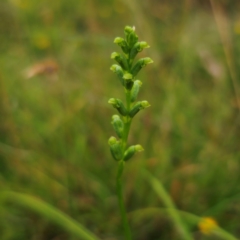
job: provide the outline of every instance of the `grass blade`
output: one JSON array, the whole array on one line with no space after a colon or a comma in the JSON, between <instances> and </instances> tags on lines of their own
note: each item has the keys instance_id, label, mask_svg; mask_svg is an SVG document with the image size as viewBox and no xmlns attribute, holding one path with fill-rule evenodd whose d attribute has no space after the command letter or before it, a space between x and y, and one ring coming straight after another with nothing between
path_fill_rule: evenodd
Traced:
<instances>
[{"instance_id":1,"label":"grass blade","mask_svg":"<svg viewBox=\"0 0 240 240\"><path fill-rule=\"evenodd\" d=\"M169 214L171 217L174 223L181 234L186 240L191 240L193 239L187 230L176 209L175 208L174 204L167 192L165 190L160 181L154 177L148 172L146 170L145 175L145 176L156 193L164 203L169 209Z\"/></svg>"},{"instance_id":2,"label":"grass blade","mask_svg":"<svg viewBox=\"0 0 240 240\"><path fill-rule=\"evenodd\" d=\"M130 213L130 217L131 219L135 219L139 222L141 221L145 221L145 218L156 217L154 216L161 215L167 215L171 216L171 213L172 209L168 208L146 208L142 209L136 210ZM176 209L175 210L180 217L186 222L188 226L192 227L196 227L201 222L203 218L198 216L191 213ZM212 234L218 236L222 239L229 240L237 240L237 238L232 235L228 232L218 226L217 225Z\"/></svg>"},{"instance_id":3,"label":"grass blade","mask_svg":"<svg viewBox=\"0 0 240 240\"><path fill-rule=\"evenodd\" d=\"M92 233L79 223L64 213L54 207L53 206L34 197L26 194L14 192L12 191L2 191L4 192L0 192L0 200L6 202L11 202L31 210L52 222L60 226L64 229L69 233L76 236L83 240L99 240L99 238Z\"/></svg>"}]
</instances>

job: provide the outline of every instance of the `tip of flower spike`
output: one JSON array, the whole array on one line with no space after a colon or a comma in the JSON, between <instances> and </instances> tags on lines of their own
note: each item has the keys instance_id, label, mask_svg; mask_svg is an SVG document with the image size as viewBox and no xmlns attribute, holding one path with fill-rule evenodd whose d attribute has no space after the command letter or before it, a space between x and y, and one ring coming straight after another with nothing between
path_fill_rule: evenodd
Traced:
<instances>
[{"instance_id":1,"label":"tip of flower spike","mask_svg":"<svg viewBox=\"0 0 240 240\"><path fill-rule=\"evenodd\" d=\"M131 33L135 31L135 27L133 26L134 27L126 26L124 30L126 34L127 33Z\"/></svg>"}]
</instances>

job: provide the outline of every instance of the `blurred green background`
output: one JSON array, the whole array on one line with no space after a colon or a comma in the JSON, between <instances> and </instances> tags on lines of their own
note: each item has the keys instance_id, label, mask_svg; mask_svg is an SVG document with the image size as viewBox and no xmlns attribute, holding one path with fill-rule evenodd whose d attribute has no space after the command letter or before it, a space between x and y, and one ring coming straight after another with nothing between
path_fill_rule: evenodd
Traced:
<instances>
[{"instance_id":1,"label":"blurred green background","mask_svg":"<svg viewBox=\"0 0 240 240\"><path fill-rule=\"evenodd\" d=\"M123 98L124 92L116 76L109 69L113 61L109 58L112 52L121 50L112 41L117 36L123 37L123 30L126 25L135 26L140 40L148 42L151 48L143 51L140 55L151 57L155 62L140 72L139 79L144 83L138 99L150 101L151 107L135 116L128 143L142 145L145 151L128 162L124 176L124 193L127 211L131 212L152 207L165 207L143 176L142 170L146 169L162 182L178 209L198 215L213 217L223 229L240 238L240 150L240 79L240 1L213 1L187 0L183 1L151 0L147 1L127 0L62 0L56 1L38 0L0 0L0 187L3 192L9 190L28 194L49 203L78 221L102 239L113 240L124 240L115 190L115 180L117 164L111 157L107 141L114 132L110 123L112 115L117 112L106 103L110 97ZM26 208L20 207L13 198L12 202L0 201L0 240L53 240L76 239L63 229ZM129 218L134 240L180 239L170 219L164 213L153 217L143 216L137 219ZM197 225L190 228L194 239L220 239L199 233Z\"/></svg>"}]
</instances>

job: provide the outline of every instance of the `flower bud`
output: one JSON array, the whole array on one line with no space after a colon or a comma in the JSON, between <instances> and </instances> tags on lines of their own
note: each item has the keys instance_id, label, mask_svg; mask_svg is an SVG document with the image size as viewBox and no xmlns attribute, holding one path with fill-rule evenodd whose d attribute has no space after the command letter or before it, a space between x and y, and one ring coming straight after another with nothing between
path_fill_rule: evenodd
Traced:
<instances>
[{"instance_id":1,"label":"flower bud","mask_svg":"<svg viewBox=\"0 0 240 240\"><path fill-rule=\"evenodd\" d=\"M129 48L127 43L126 40L120 37L116 37L114 41L114 43L115 43L120 46L123 51L125 54L129 54Z\"/></svg>"},{"instance_id":2,"label":"flower bud","mask_svg":"<svg viewBox=\"0 0 240 240\"><path fill-rule=\"evenodd\" d=\"M140 152L144 150L141 145L135 145L131 146L125 151L123 159L125 161L129 160L136 152Z\"/></svg>"},{"instance_id":3,"label":"flower bud","mask_svg":"<svg viewBox=\"0 0 240 240\"><path fill-rule=\"evenodd\" d=\"M133 118L139 111L146 108L150 106L151 105L147 102L149 101L140 101L136 103L132 108L129 113L129 116Z\"/></svg>"},{"instance_id":4,"label":"flower bud","mask_svg":"<svg viewBox=\"0 0 240 240\"><path fill-rule=\"evenodd\" d=\"M133 77L131 73L126 72L123 77L125 81L124 82L125 84L124 85L126 89L131 90L131 89L133 85Z\"/></svg>"},{"instance_id":5,"label":"flower bud","mask_svg":"<svg viewBox=\"0 0 240 240\"><path fill-rule=\"evenodd\" d=\"M134 59L136 55L140 52L145 48L149 48L150 46L144 41L140 42L138 42L134 44L133 48L131 50L130 55L130 59Z\"/></svg>"},{"instance_id":6,"label":"flower bud","mask_svg":"<svg viewBox=\"0 0 240 240\"><path fill-rule=\"evenodd\" d=\"M126 40L130 49L134 46L135 42L136 44L138 40L138 37L135 32L135 28L133 27L134 28L127 26L126 25L124 32L125 32Z\"/></svg>"},{"instance_id":7,"label":"flower bud","mask_svg":"<svg viewBox=\"0 0 240 240\"><path fill-rule=\"evenodd\" d=\"M127 39L127 36L131 33L135 31L135 30L134 26L133 28L129 26L126 26L124 30L124 32Z\"/></svg>"},{"instance_id":8,"label":"flower bud","mask_svg":"<svg viewBox=\"0 0 240 240\"><path fill-rule=\"evenodd\" d=\"M123 79L127 81L131 81L133 78L132 74L127 72L125 74L124 72Z\"/></svg>"},{"instance_id":9,"label":"flower bud","mask_svg":"<svg viewBox=\"0 0 240 240\"><path fill-rule=\"evenodd\" d=\"M138 60L134 66L131 71L133 76L136 76L141 69L148 64L153 63L153 60L151 58L147 57L146 58L142 58Z\"/></svg>"},{"instance_id":10,"label":"flower bud","mask_svg":"<svg viewBox=\"0 0 240 240\"><path fill-rule=\"evenodd\" d=\"M121 145L119 141L118 142L116 138L112 136L112 137L109 138L108 143L110 147L110 150L112 155L115 160L121 160L123 158L123 154Z\"/></svg>"},{"instance_id":11,"label":"flower bud","mask_svg":"<svg viewBox=\"0 0 240 240\"><path fill-rule=\"evenodd\" d=\"M121 115L125 116L127 115L127 111L125 107L124 106L124 105L120 99L112 98L110 98L108 102L110 104L115 108L116 108Z\"/></svg>"},{"instance_id":12,"label":"flower bud","mask_svg":"<svg viewBox=\"0 0 240 240\"><path fill-rule=\"evenodd\" d=\"M113 52L111 55L111 59L113 59L119 63L121 67L125 70L128 70L128 66L127 59L123 56L116 52Z\"/></svg>"},{"instance_id":13,"label":"flower bud","mask_svg":"<svg viewBox=\"0 0 240 240\"><path fill-rule=\"evenodd\" d=\"M111 122L115 131L120 139L121 138L123 137L124 129L124 124L120 117L117 115L113 115L112 118L112 122Z\"/></svg>"},{"instance_id":14,"label":"flower bud","mask_svg":"<svg viewBox=\"0 0 240 240\"><path fill-rule=\"evenodd\" d=\"M142 84L143 83L139 80L135 80L133 86L131 90L131 102L134 102L136 99L138 95L139 90Z\"/></svg>"},{"instance_id":15,"label":"flower bud","mask_svg":"<svg viewBox=\"0 0 240 240\"><path fill-rule=\"evenodd\" d=\"M115 73L116 73L118 77L120 80L120 81L124 87L124 82L123 77L124 73L123 70L119 65L115 64L111 66L110 69L111 70Z\"/></svg>"}]
</instances>

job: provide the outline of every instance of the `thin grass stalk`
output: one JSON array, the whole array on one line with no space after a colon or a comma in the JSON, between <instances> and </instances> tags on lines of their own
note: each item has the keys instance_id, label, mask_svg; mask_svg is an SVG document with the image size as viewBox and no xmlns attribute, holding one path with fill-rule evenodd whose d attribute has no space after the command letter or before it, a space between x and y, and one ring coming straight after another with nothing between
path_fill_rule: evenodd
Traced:
<instances>
[{"instance_id":1,"label":"thin grass stalk","mask_svg":"<svg viewBox=\"0 0 240 240\"><path fill-rule=\"evenodd\" d=\"M161 182L150 174L149 172L145 171L144 174L147 179L156 193L159 197L169 209L169 214L180 233L185 240L193 240L193 239L187 230L185 225L182 220L177 211L174 204L169 195L164 188Z\"/></svg>"},{"instance_id":2,"label":"thin grass stalk","mask_svg":"<svg viewBox=\"0 0 240 240\"><path fill-rule=\"evenodd\" d=\"M12 191L3 191L1 192L0 193L0 200L2 203L6 202L10 202L16 204L33 211L38 214L52 222L60 226L64 229L69 233L83 240L101 240L95 234L91 232L79 223L64 213L57 209L53 206L34 197L26 194L14 192Z\"/></svg>"},{"instance_id":3,"label":"thin grass stalk","mask_svg":"<svg viewBox=\"0 0 240 240\"><path fill-rule=\"evenodd\" d=\"M219 1L211 0L210 1L214 17L222 44L224 53L226 58L227 66L230 74L230 78L232 82L234 94L235 96L238 109L240 109L239 87L236 71L234 61L232 49L232 40L229 31L229 24L225 15L223 11L223 9L221 9Z\"/></svg>"},{"instance_id":4,"label":"thin grass stalk","mask_svg":"<svg viewBox=\"0 0 240 240\"><path fill-rule=\"evenodd\" d=\"M129 217L133 220L135 219L139 222L144 220L144 218L153 218L159 215L169 215L171 218L171 213L172 209L168 208L143 208L145 209L140 209L129 213ZM175 210L177 213L184 221L188 226L196 228L196 227L203 218L194 214L184 211L176 209ZM210 234L218 236L222 239L229 240L237 240L237 238L231 234L220 227L216 226L215 230Z\"/></svg>"}]
</instances>

